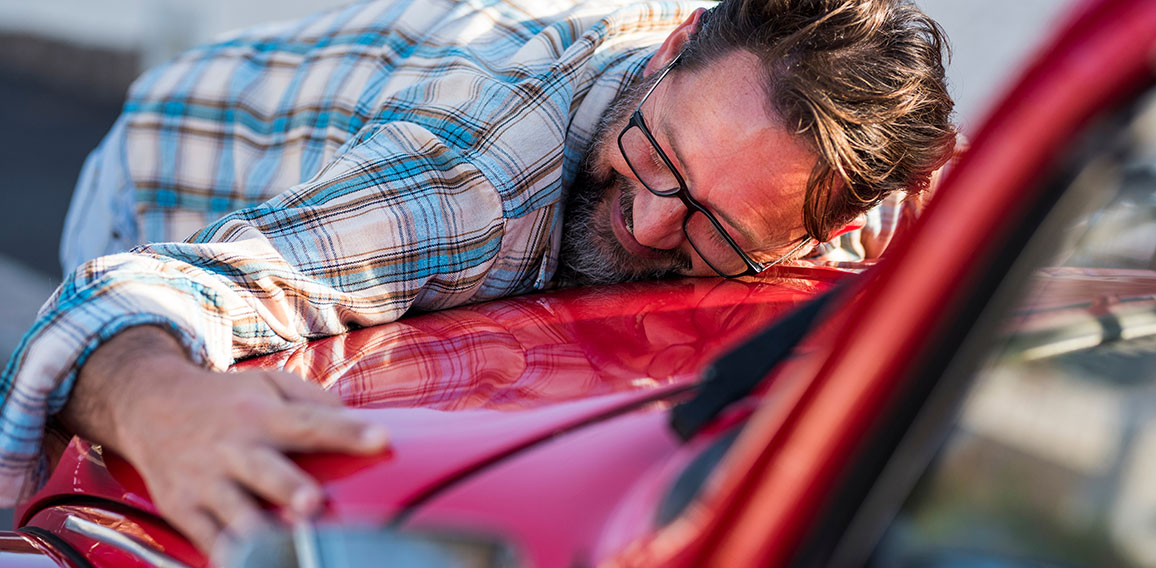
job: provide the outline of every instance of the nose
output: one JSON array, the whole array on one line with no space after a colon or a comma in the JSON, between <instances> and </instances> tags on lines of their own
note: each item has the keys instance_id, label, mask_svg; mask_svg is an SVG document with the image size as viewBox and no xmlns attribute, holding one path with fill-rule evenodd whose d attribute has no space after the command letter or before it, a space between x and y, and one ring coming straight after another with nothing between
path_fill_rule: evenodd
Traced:
<instances>
[{"instance_id":1,"label":"nose","mask_svg":"<svg viewBox=\"0 0 1156 568\"><path fill-rule=\"evenodd\" d=\"M682 223L686 215L686 208L677 197L664 197L656 195L642 188L635 194L632 206L633 224L633 235L640 244L657 249L675 249L681 245L684 239Z\"/></svg>"}]
</instances>

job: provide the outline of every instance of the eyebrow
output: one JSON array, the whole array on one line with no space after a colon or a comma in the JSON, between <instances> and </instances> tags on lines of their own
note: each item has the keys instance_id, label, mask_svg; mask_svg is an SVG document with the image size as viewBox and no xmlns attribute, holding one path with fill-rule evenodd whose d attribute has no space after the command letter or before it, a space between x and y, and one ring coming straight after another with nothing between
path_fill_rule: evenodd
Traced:
<instances>
[{"instance_id":1,"label":"eyebrow","mask_svg":"<svg viewBox=\"0 0 1156 568\"><path fill-rule=\"evenodd\" d=\"M684 160L675 142L674 132L668 121L662 121L659 130L666 140L671 149L678 164L674 164L676 169L686 182L689 190L689 172L685 169L686 160ZM710 208L711 213L718 217L728 225L742 235L748 243L755 243L759 241L750 230L743 226L737 223L725 212L716 208ZM742 250L749 255L756 251L749 251L745 248ZM681 170L677 167L680 165L684 166ZM706 206L707 204L700 202L701 205ZM730 237L734 238L733 233Z\"/></svg>"}]
</instances>

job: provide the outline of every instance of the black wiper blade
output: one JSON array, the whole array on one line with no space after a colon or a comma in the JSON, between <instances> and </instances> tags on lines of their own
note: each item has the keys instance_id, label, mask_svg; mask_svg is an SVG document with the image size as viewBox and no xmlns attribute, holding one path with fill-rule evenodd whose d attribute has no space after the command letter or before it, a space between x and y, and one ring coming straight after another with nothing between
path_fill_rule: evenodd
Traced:
<instances>
[{"instance_id":1,"label":"black wiper blade","mask_svg":"<svg viewBox=\"0 0 1156 568\"><path fill-rule=\"evenodd\" d=\"M684 441L689 440L729 405L750 395L772 369L787 357L814 326L824 309L853 278L848 278L799 307L746 342L720 357L705 369L695 397L674 407L671 412L671 427Z\"/></svg>"}]
</instances>

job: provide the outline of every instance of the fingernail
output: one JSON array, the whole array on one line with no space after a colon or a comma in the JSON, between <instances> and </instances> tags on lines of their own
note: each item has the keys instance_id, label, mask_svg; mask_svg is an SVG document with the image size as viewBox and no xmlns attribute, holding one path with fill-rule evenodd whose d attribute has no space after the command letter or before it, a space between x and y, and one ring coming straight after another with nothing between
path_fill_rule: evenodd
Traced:
<instances>
[{"instance_id":1,"label":"fingernail","mask_svg":"<svg viewBox=\"0 0 1156 568\"><path fill-rule=\"evenodd\" d=\"M312 514L318 506L320 499L316 492L310 488L303 487L296 490L291 499L290 505L295 514L302 516L307 516Z\"/></svg>"},{"instance_id":2,"label":"fingernail","mask_svg":"<svg viewBox=\"0 0 1156 568\"><path fill-rule=\"evenodd\" d=\"M373 448L380 448L385 446L389 440L389 435L385 428L377 425L371 425L363 429L361 433L361 442L366 446Z\"/></svg>"}]
</instances>

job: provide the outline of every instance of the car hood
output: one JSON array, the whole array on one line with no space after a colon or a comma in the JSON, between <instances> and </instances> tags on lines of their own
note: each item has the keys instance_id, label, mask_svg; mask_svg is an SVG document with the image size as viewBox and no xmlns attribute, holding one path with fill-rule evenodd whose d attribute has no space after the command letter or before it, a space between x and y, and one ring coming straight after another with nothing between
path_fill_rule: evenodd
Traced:
<instances>
[{"instance_id":1,"label":"car hood","mask_svg":"<svg viewBox=\"0 0 1156 568\"><path fill-rule=\"evenodd\" d=\"M684 444L670 431L667 412L671 400L689 391L707 362L848 274L831 270L793 268L758 280L730 281L707 279L644 283L550 292L410 317L388 325L360 330L236 365L240 368L280 368L295 371L340 393L351 407L392 430L394 443L386 454L370 458L330 455L296 456L300 464L323 482L329 497L324 521L354 524L391 524L406 530L458 526L471 531L492 531L529 558L549 566L580 555L608 559L654 523L654 514L677 478L728 429L722 423ZM194 566L206 562L174 531L159 521L140 478L123 459L75 439L45 488L17 510L18 523L58 528L73 515L127 533ZM1030 338L1096 319L1151 314L1156 272L1065 268L1041 270L1011 334ZM721 421L732 425L743 419L739 412ZM808 347L819 353L833 348L825 344ZM773 383L764 394L772 397L778 387Z\"/></svg>"},{"instance_id":2,"label":"car hood","mask_svg":"<svg viewBox=\"0 0 1156 568\"><path fill-rule=\"evenodd\" d=\"M738 280L689 279L561 290L410 316L396 322L315 341L289 350L238 363L234 369L275 368L295 372L339 393L350 407L391 429L392 443L388 453L370 458L319 454L297 457L300 464L326 484L331 516L341 520L380 522L422 501L470 473L568 431L621 414L655 410L655 402L677 396L692 386L702 368L719 354L849 273L818 267L787 267L767 277ZM155 513L145 487L130 465L115 455L75 439L47 486L17 511L22 523L40 508L80 494L150 513Z\"/></svg>"}]
</instances>

